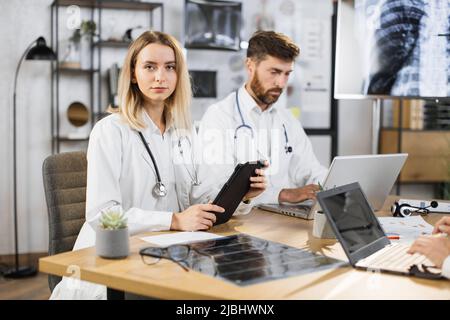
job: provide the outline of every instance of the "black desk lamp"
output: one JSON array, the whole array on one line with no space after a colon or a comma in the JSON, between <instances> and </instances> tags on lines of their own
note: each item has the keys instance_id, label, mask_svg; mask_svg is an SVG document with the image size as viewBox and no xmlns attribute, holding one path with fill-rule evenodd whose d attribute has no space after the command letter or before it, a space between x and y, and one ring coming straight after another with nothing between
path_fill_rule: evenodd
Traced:
<instances>
[{"instance_id":1,"label":"black desk lamp","mask_svg":"<svg viewBox=\"0 0 450 320\"><path fill-rule=\"evenodd\" d=\"M21 278L30 276L34 276L37 272L36 268L27 266L19 267L18 236L17 205L17 180L16 157L16 90L18 74L22 63L24 59L29 60L56 60L57 58L55 53L46 44L44 37L39 37L30 44L25 51L19 61L15 74L14 82L13 105L13 174L13 184L14 206L14 223L15 245L15 268L9 270L4 273L4 277L13 278Z\"/></svg>"}]
</instances>

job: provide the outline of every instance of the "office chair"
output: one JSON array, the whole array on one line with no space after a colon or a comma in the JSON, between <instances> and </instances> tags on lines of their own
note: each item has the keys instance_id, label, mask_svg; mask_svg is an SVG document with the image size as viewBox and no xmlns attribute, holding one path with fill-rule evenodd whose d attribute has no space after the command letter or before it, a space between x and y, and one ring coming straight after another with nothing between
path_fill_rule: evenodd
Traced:
<instances>
[{"instance_id":1,"label":"office chair","mask_svg":"<svg viewBox=\"0 0 450 320\"><path fill-rule=\"evenodd\" d=\"M52 255L72 250L78 235L85 220L86 185L87 181L87 161L85 152L68 152L49 156L43 161L43 177L49 220L49 255ZM62 278L60 277L49 275L49 285L51 292Z\"/></svg>"}]
</instances>

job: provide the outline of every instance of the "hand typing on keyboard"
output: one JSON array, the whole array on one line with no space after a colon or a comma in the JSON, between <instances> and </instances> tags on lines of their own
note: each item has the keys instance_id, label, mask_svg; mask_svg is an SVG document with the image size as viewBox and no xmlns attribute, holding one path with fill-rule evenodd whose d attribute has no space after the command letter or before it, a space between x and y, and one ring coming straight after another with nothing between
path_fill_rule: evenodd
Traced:
<instances>
[{"instance_id":1,"label":"hand typing on keyboard","mask_svg":"<svg viewBox=\"0 0 450 320\"><path fill-rule=\"evenodd\" d=\"M278 199L279 203L287 202L290 203L296 203L304 201L309 199L316 200L316 194L320 189L318 185L310 184L303 187L298 188L286 189L282 189L279 194L279 198Z\"/></svg>"},{"instance_id":2,"label":"hand typing on keyboard","mask_svg":"<svg viewBox=\"0 0 450 320\"><path fill-rule=\"evenodd\" d=\"M450 216L446 216L442 218L435 224L435 226L433 232L433 234L437 234L442 233L449 235L450 233Z\"/></svg>"},{"instance_id":3,"label":"hand typing on keyboard","mask_svg":"<svg viewBox=\"0 0 450 320\"><path fill-rule=\"evenodd\" d=\"M442 268L444 262L450 255L450 238L447 236L450 231L450 217L444 217L436 223L432 236L423 236L417 239L413 244L407 252L412 254L419 253L425 256L439 268ZM444 234L443 231L447 231Z\"/></svg>"}]
</instances>

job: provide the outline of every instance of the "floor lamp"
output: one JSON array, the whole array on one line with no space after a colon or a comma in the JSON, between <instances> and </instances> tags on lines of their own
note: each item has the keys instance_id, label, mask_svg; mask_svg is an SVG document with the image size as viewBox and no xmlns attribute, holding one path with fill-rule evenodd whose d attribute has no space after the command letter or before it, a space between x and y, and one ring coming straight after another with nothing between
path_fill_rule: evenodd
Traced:
<instances>
[{"instance_id":1,"label":"floor lamp","mask_svg":"<svg viewBox=\"0 0 450 320\"><path fill-rule=\"evenodd\" d=\"M57 58L55 53L46 44L44 37L39 37L29 45L21 57L15 72L13 98L13 180L14 212L14 224L15 246L15 267L5 272L3 277L12 278L21 278L35 275L37 271L35 267L24 266L20 267L19 265L18 234L17 203L17 187L16 144L16 91L18 74L22 63L24 59L29 60L56 60Z\"/></svg>"}]
</instances>

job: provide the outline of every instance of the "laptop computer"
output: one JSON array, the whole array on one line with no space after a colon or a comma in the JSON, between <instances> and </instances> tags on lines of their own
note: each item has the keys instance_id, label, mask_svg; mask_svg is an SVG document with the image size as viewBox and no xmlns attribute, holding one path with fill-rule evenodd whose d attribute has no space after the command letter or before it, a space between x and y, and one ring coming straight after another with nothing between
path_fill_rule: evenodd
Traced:
<instances>
[{"instance_id":1,"label":"laptop computer","mask_svg":"<svg viewBox=\"0 0 450 320\"><path fill-rule=\"evenodd\" d=\"M339 156L334 158L322 185L325 190L353 182L359 182L363 190L367 196L371 205L373 210L380 210L406 160L408 154L403 153L399 154L362 155L350 156ZM308 200L304 202L296 204L259 204L259 208L265 210L291 216L311 220L314 216L314 212L320 209L316 202L311 200Z\"/></svg>"},{"instance_id":2,"label":"laptop computer","mask_svg":"<svg viewBox=\"0 0 450 320\"><path fill-rule=\"evenodd\" d=\"M410 268L415 265L420 266L434 267L433 263L428 260L425 256L418 254L407 254L410 244L391 243L381 226L372 209L360 185L356 182L329 190L317 193L317 199L345 253L353 267L366 270L381 271L402 274L411 274Z\"/></svg>"}]
</instances>

